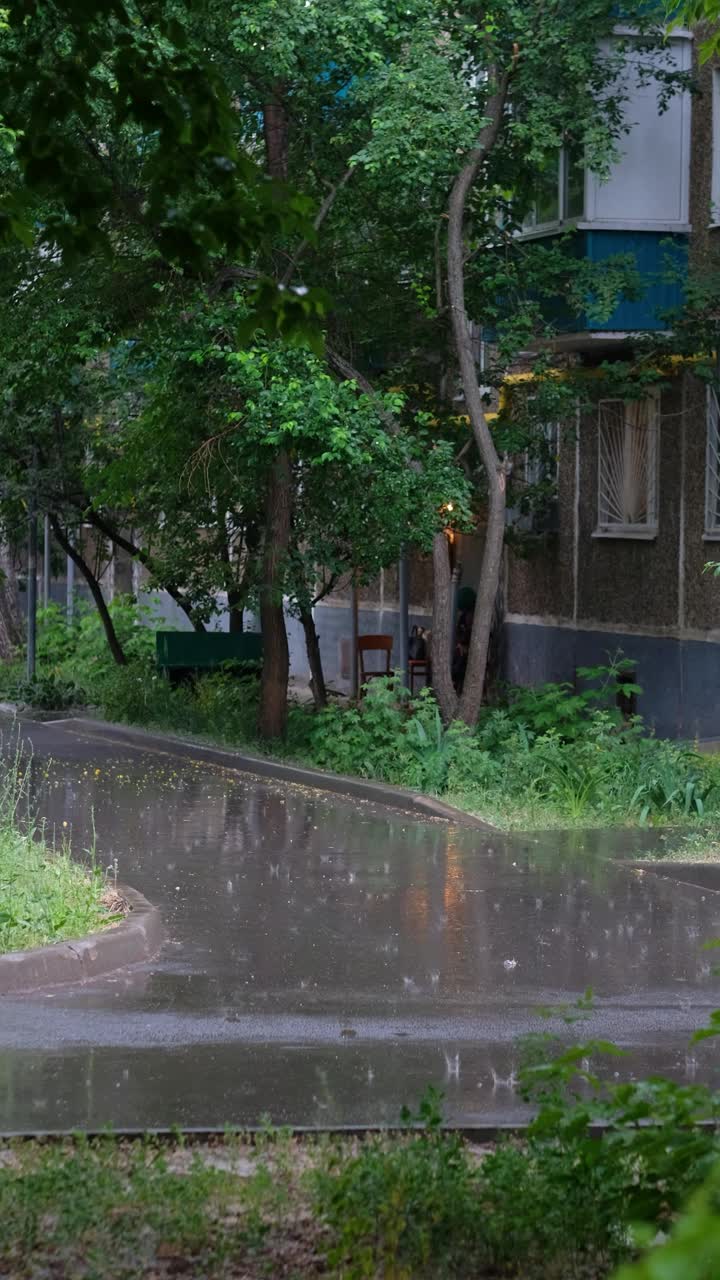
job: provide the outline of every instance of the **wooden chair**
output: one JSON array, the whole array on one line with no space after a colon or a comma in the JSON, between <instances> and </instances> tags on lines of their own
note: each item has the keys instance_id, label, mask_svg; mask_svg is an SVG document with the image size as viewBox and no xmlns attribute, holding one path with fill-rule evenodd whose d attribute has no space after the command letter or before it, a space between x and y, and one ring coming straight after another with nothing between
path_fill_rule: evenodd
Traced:
<instances>
[{"instance_id":1,"label":"wooden chair","mask_svg":"<svg viewBox=\"0 0 720 1280\"><path fill-rule=\"evenodd\" d=\"M425 685L430 685L432 681L432 669L430 656L425 658L409 659L408 663L409 688L411 696L414 695L416 678L424 677Z\"/></svg>"},{"instance_id":2,"label":"wooden chair","mask_svg":"<svg viewBox=\"0 0 720 1280\"><path fill-rule=\"evenodd\" d=\"M362 697L362 686L374 677L391 675L391 657L393 645L393 639L392 635L376 634L358 636L357 642L359 665L359 692ZM365 655L369 652L379 652L385 654L385 663L384 667L368 670L365 665Z\"/></svg>"}]
</instances>

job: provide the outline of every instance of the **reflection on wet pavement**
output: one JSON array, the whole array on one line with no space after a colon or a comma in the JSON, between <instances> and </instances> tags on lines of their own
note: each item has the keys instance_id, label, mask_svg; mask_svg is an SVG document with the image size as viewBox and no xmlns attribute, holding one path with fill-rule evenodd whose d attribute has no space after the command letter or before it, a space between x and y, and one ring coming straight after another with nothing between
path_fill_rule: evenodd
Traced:
<instances>
[{"instance_id":1,"label":"reflection on wet pavement","mask_svg":"<svg viewBox=\"0 0 720 1280\"><path fill-rule=\"evenodd\" d=\"M578 1036L602 1035L634 1049L625 1071L664 1070L690 1078L712 1078L714 1050L688 1051L688 1037L720 1000L705 942L720 934L720 896L713 891L613 864L603 836L502 837L286 785L114 741L68 723L24 726L34 745L33 792L48 831L70 832L75 851L96 847L98 860L162 907L168 938L157 961L89 984L0 1002L0 1129L132 1126L255 1124L263 1112L295 1124L388 1123L432 1081L444 1087L451 1116L468 1123L522 1111L512 1088L520 1034L546 1028L542 1007L572 1004L588 986L595 992L596 1006Z\"/></svg>"}]
</instances>

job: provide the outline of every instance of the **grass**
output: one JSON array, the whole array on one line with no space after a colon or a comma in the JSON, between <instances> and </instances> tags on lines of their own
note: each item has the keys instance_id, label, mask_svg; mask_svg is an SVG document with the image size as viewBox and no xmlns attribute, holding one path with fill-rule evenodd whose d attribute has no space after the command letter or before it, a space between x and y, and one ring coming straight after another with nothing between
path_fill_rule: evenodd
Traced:
<instances>
[{"instance_id":1,"label":"grass","mask_svg":"<svg viewBox=\"0 0 720 1280\"><path fill-rule=\"evenodd\" d=\"M57 849L48 845L43 832L21 817L21 811L27 808L28 773L19 755L0 761L0 953L28 949L90 934L121 917L113 913L102 872L94 866L85 866L74 860L66 841Z\"/></svg>"},{"instance_id":2,"label":"grass","mask_svg":"<svg viewBox=\"0 0 720 1280\"><path fill-rule=\"evenodd\" d=\"M253 1140L229 1133L213 1143L151 1138L128 1141L112 1137L9 1143L0 1149L0 1274L23 1280L51 1277L79 1280L162 1280L176 1275L198 1280L253 1280L318 1276L357 1280L608 1280L635 1252L630 1224L643 1223L646 1236L668 1229L718 1161L718 1142L712 1129L693 1129L692 1121L714 1107L699 1091L655 1083L618 1088L611 1104L615 1126L601 1142L589 1135L590 1107L580 1101L547 1102L533 1128L524 1135L480 1148L440 1128L432 1090L421 1105L419 1130L356 1139L327 1136L295 1138L288 1132L261 1131Z\"/></svg>"},{"instance_id":3,"label":"grass","mask_svg":"<svg viewBox=\"0 0 720 1280\"><path fill-rule=\"evenodd\" d=\"M666 862L694 863L720 863L720 839L717 822L713 821L700 829L670 838L664 840L665 847L663 851L647 855L648 860L656 861L659 856Z\"/></svg>"}]
</instances>

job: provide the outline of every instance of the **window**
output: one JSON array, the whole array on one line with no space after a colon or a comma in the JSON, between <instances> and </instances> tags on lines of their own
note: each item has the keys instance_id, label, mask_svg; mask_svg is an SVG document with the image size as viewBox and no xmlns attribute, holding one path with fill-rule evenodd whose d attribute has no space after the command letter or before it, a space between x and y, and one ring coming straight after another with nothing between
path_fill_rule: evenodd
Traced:
<instances>
[{"instance_id":1,"label":"window","mask_svg":"<svg viewBox=\"0 0 720 1280\"><path fill-rule=\"evenodd\" d=\"M596 532L598 536L652 537L657 533L658 519L658 398L653 396L641 401L608 400L600 402L598 421L598 526Z\"/></svg>"},{"instance_id":2,"label":"window","mask_svg":"<svg viewBox=\"0 0 720 1280\"><path fill-rule=\"evenodd\" d=\"M523 224L523 229L527 231L552 226L564 221L580 219L584 216L585 196L585 172L580 152L575 148L559 150L556 162L548 166L540 176L536 185L534 203Z\"/></svg>"},{"instance_id":3,"label":"window","mask_svg":"<svg viewBox=\"0 0 720 1280\"><path fill-rule=\"evenodd\" d=\"M711 386L707 389L707 439L706 472L705 535L720 538L720 406L717 393Z\"/></svg>"}]
</instances>

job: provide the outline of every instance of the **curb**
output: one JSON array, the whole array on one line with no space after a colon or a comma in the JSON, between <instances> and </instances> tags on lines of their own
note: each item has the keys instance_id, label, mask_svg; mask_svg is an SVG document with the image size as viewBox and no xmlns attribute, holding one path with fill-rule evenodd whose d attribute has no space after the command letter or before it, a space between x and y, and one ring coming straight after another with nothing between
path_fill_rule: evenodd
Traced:
<instances>
[{"instance_id":1,"label":"curb","mask_svg":"<svg viewBox=\"0 0 720 1280\"><path fill-rule=\"evenodd\" d=\"M43 947L0 955L0 996L18 994L47 987L87 981L122 967L149 959L159 950L164 934L160 913L140 892L118 885L119 891L129 904L130 914L126 919L107 929L79 940L69 940Z\"/></svg>"},{"instance_id":2,"label":"curb","mask_svg":"<svg viewBox=\"0 0 720 1280\"><path fill-rule=\"evenodd\" d=\"M284 782L368 801L408 812L418 817L441 819L459 826L467 827L492 835L502 834L499 829L480 819L432 797L392 785L282 762L230 749L214 747L187 739L89 718L74 717L67 720L70 731L98 732L111 734L115 740L140 748L146 747L161 750L181 757L198 759L274 781Z\"/></svg>"}]
</instances>

